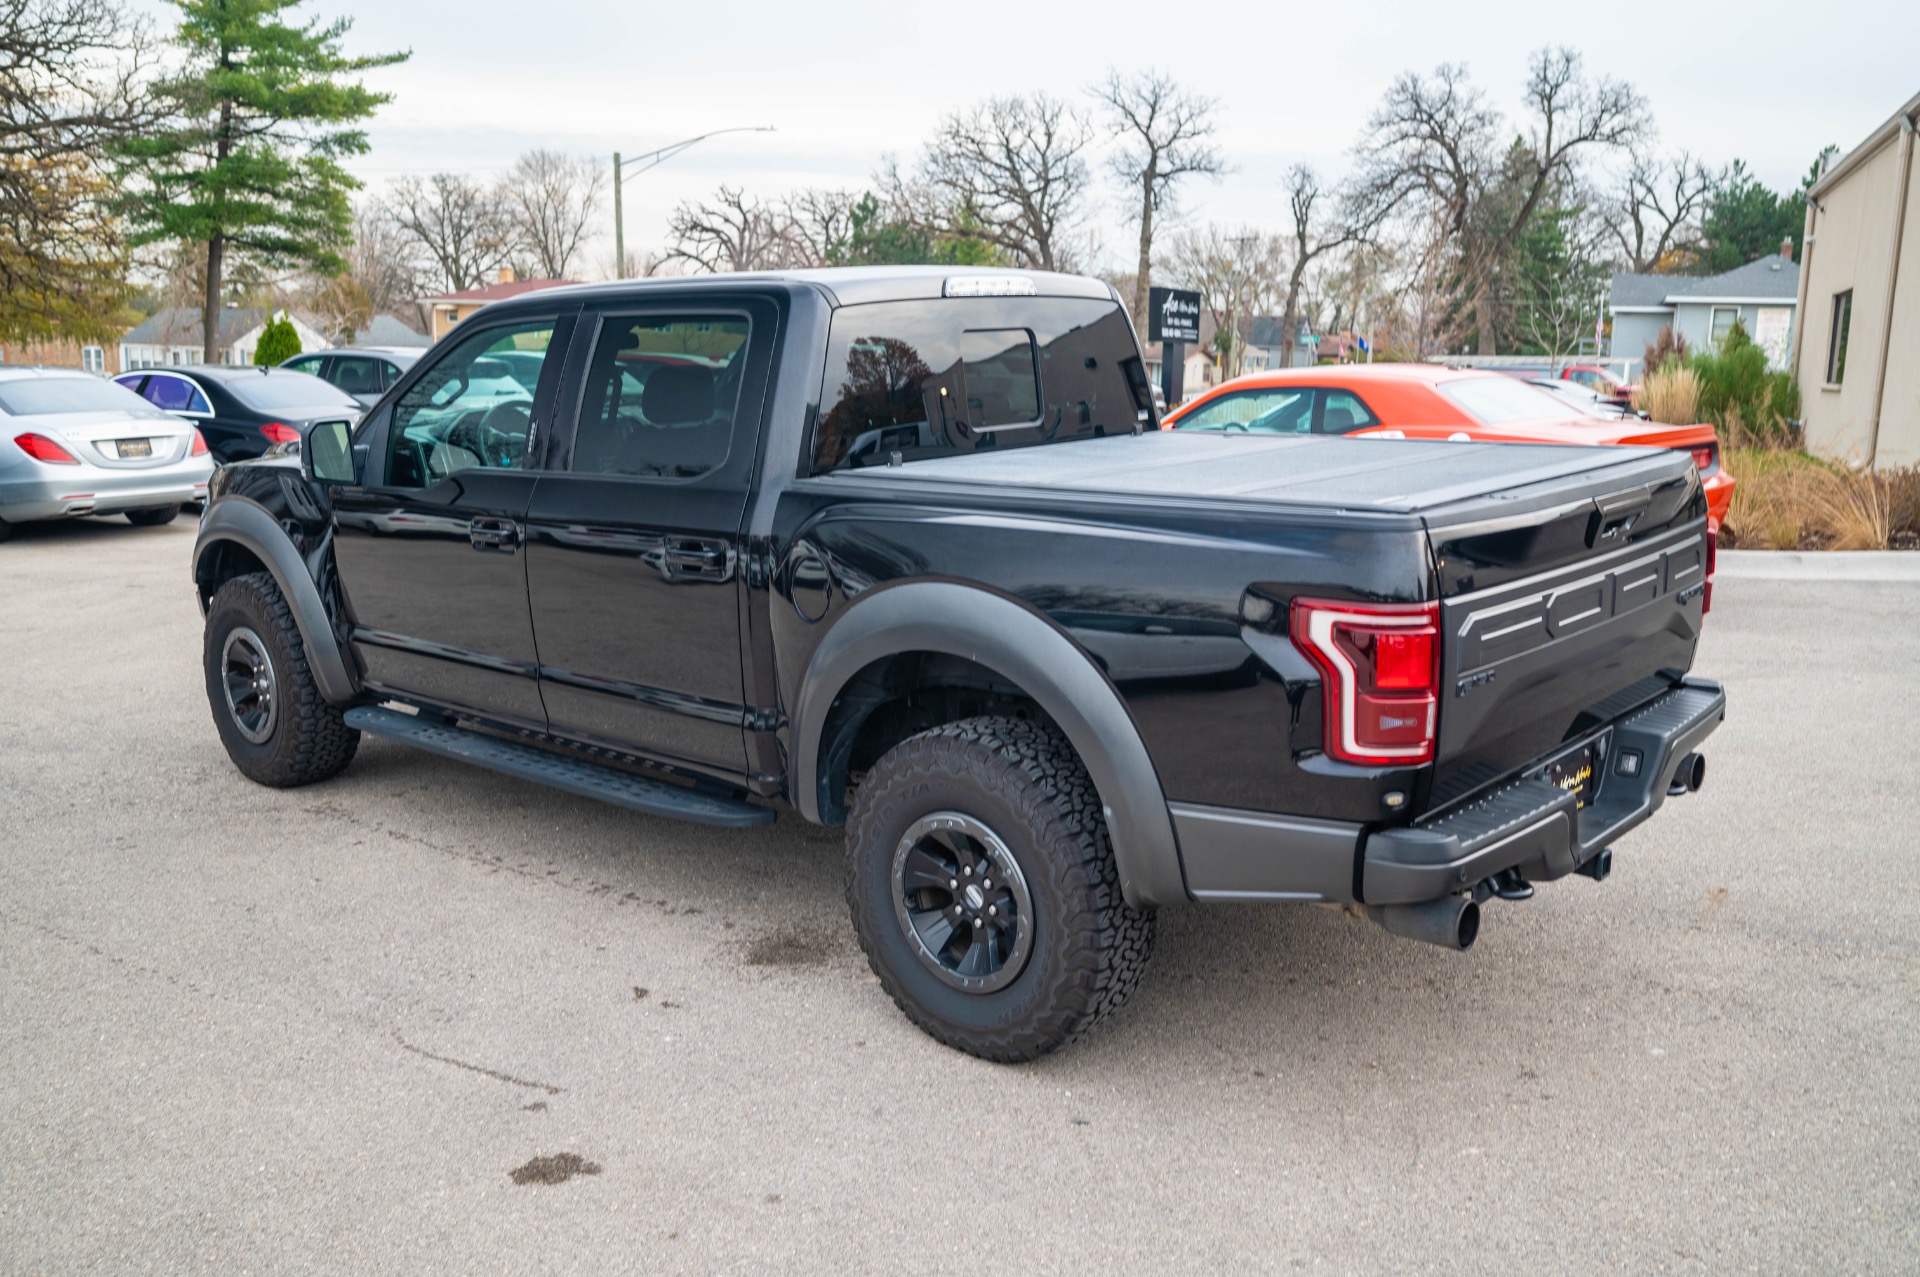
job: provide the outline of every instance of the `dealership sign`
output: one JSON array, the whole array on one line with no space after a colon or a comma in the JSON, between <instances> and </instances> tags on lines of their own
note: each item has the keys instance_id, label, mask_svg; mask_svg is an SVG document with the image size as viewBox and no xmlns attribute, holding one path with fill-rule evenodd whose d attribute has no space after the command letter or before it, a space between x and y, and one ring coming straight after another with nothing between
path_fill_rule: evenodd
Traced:
<instances>
[{"instance_id":1,"label":"dealership sign","mask_svg":"<svg viewBox=\"0 0 1920 1277\"><path fill-rule=\"evenodd\" d=\"M1201 296L1199 292L1156 287L1149 289L1148 341L1152 343L1169 342L1198 343L1200 339Z\"/></svg>"}]
</instances>

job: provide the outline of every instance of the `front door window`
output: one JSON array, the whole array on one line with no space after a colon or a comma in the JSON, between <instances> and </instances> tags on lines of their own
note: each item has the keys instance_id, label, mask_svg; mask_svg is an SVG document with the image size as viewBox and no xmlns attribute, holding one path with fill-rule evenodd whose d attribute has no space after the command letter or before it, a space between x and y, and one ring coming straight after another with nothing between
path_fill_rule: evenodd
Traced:
<instances>
[{"instance_id":1,"label":"front door window","mask_svg":"<svg viewBox=\"0 0 1920 1277\"><path fill-rule=\"evenodd\" d=\"M519 468L531 437L534 394L555 332L555 320L548 318L512 325L493 326L471 333L452 347L396 404L390 429L386 474L389 487L424 488L462 470Z\"/></svg>"}]
</instances>

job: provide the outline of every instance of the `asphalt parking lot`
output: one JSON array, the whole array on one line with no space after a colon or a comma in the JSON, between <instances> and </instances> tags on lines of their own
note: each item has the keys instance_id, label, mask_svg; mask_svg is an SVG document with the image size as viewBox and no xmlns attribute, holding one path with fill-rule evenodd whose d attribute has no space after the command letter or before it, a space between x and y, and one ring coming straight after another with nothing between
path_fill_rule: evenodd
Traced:
<instances>
[{"instance_id":1,"label":"asphalt parking lot","mask_svg":"<svg viewBox=\"0 0 1920 1277\"><path fill-rule=\"evenodd\" d=\"M1524 904L1491 903L1477 948L1462 956L1406 942L1333 909L1206 908L1165 913L1154 970L1125 1013L1086 1042L1030 1067L994 1067L945 1050L910 1027L867 971L845 920L838 838L792 819L744 835L643 817L369 740L337 781L289 793L252 786L227 764L204 703L186 521L154 530L106 520L21 529L0 560L0 1272L280 1272L1914 1272L1920 1250L1919 669L1920 583L1722 578L1698 669L1729 683L1730 720L1709 745L1708 786L1621 843L1610 882L1562 881Z\"/></svg>"}]
</instances>

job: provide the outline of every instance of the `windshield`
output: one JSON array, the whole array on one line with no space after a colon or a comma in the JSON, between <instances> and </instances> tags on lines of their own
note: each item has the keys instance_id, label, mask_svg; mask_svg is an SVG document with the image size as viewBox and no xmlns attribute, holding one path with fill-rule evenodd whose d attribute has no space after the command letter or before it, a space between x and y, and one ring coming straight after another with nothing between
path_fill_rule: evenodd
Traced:
<instances>
[{"instance_id":1,"label":"windshield","mask_svg":"<svg viewBox=\"0 0 1920 1277\"><path fill-rule=\"evenodd\" d=\"M117 384L85 376L65 377L29 377L0 382L0 409L15 416L115 412L148 417L163 416L137 394Z\"/></svg>"},{"instance_id":2,"label":"windshield","mask_svg":"<svg viewBox=\"0 0 1920 1277\"><path fill-rule=\"evenodd\" d=\"M340 390L317 377L291 370L277 370L257 377L238 378L225 381L225 386L250 407L258 409L281 409L299 407L327 407L336 405L355 412L359 411L359 405L345 398Z\"/></svg>"},{"instance_id":3,"label":"windshield","mask_svg":"<svg viewBox=\"0 0 1920 1277\"><path fill-rule=\"evenodd\" d=\"M1531 420L1564 419L1569 415L1570 408L1548 393L1503 375L1492 375L1442 382L1436 387L1443 395L1484 425L1498 425Z\"/></svg>"}]
</instances>

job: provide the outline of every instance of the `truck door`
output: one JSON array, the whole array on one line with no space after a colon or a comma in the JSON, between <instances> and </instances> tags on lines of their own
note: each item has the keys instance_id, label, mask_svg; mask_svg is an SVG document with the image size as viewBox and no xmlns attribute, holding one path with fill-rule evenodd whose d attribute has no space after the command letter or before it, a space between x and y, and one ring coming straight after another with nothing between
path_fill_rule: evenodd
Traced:
<instances>
[{"instance_id":1,"label":"truck door","mask_svg":"<svg viewBox=\"0 0 1920 1277\"><path fill-rule=\"evenodd\" d=\"M583 314L581 333L592 345L562 393L571 410L566 429L556 434L528 516L528 591L541 660L541 688L553 732L696 771L733 777L746 770L741 652L742 534L778 317L771 300L750 298L607 306Z\"/></svg>"},{"instance_id":2,"label":"truck door","mask_svg":"<svg viewBox=\"0 0 1920 1277\"><path fill-rule=\"evenodd\" d=\"M477 320L428 361L370 427L367 486L335 490L335 555L352 627L351 639L370 687L540 730L546 726L526 590L523 524L538 474L526 461L530 437L537 439L549 420L573 318L564 314L522 314L492 324Z\"/></svg>"}]
</instances>

